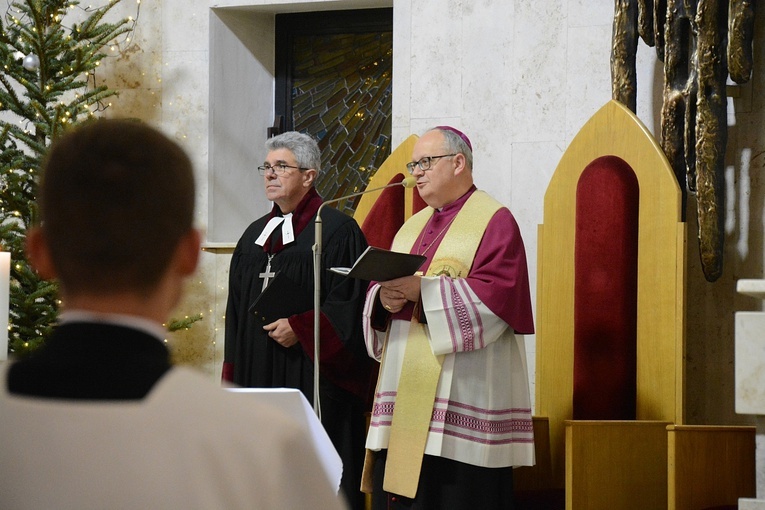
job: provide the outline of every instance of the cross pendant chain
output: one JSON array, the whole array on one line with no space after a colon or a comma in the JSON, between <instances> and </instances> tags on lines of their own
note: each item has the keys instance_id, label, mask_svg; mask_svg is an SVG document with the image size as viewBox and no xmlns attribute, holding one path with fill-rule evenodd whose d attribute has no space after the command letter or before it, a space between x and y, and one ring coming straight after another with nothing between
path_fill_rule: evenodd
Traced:
<instances>
[{"instance_id":1,"label":"cross pendant chain","mask_svg":"<svg viewBox=\"0 0 765 510\"><path fill-rule=\"evenodd\" d=\"M417 253L421 255L425 255L435 243L445 233L456 217L457 216L453 216L449 221L441 230L436 236L425 248L422 252L419 252L419 245L417 248ZM420 239L423 238L427 229L427 224L426 227L420 234ZM432 221L432 217L428 222Z\"/></svg>"},{"instance_id":2,"label":"cross pendant chain","mask_svg":"<svg viewBox=\"0 0 765 510\"><path fill-rule=\"evenodd\" d=\"M268 258L267 265L264 272L259 273L259 277L263 279L263 283L262 287L261 292L265 290L271 278L275 277L275 273L271 270L271 261L274 255L269 253Z\"/></svg>"}]
</instances>

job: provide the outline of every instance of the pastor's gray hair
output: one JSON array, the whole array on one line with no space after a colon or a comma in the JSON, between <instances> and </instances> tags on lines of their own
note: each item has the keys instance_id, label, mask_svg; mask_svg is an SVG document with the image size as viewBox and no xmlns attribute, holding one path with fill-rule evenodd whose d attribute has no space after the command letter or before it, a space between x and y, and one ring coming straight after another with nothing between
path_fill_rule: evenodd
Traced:
<instances>
[{"instance_id":1,"label":"pastor's gray hair","mask_svg":"<svg viewBox=\"0 0 765 510\"><path fill-rule=\"evenodd\" d=\"M267 150L271 151L279 149L286 149L292 152L295 157L297 165L302 168L306 168L315 169L319 174L321 171L321 153L316 140L307 134L294 131L289 131L268 139L265 144Z\"/></svg>"}]
</instances>

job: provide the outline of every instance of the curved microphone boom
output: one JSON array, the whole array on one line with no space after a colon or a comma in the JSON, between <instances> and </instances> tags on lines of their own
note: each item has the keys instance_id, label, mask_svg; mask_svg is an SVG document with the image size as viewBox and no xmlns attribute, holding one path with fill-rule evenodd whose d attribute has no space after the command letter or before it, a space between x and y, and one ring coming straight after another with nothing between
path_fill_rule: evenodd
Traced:
<instances>
[{"instance_id":1,"label":"curved microphone boom","mask_svg":"<svg viewBox=\"0 0 765 510\"><path fill-rule=\"evenodd\" d=\"M320 421L321 417L319 391L319 364L320 342L320 303L322 236L322 227L321 212L324 206L364 194L399 186L406 188L413 188L416 184L416 178L410 175L405 177L402 181L375 188L354 193L323 202L320 206L317 212L315 222L315 242L313 247L314 257L313 265L314 275L314 384L313 407Z\"/></svg>"}]
</instances>

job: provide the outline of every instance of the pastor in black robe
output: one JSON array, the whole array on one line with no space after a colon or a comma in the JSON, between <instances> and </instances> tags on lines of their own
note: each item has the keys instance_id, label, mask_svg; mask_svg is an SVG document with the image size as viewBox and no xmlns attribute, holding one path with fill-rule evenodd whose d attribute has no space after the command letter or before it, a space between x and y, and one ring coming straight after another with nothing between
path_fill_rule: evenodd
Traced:
<instances>
[{"instance_id":1,"label":"pastor in black robe","mask_svg":"<svg viewBox=\"0 0 765 510\"><path fill-rule=\"evenodd\" d=\"M314 310L294 310L295 300L284 299L284 315L273 320L287 317L300 342L288 349L269 338L261 320L248 311L262 291L264 274L271 254L271 271L281 272L313 299L313 248L315 237L314 220L322 200L312 188L293 213L295 240L285 246L281 242L281 228L277 227L272 237L262 247L254 243L271 217L283 215L278 207L251 224L238 242L231 260L225 338L224 379L245 387L286 387L300 389L309 401L313 402ZM359 490L363 464L366 421L375 376L372 363L366 352L361 326L361 314L368 282L344 277L326 270L334 266L350 267L367 246L364 235L355 220L336 209L325 206L322 210L322 264L320 306L320 394L322 423L341 457L344 465L342 486L352 508L363 508L363 496Z\"/></svg>"}]
</instances>

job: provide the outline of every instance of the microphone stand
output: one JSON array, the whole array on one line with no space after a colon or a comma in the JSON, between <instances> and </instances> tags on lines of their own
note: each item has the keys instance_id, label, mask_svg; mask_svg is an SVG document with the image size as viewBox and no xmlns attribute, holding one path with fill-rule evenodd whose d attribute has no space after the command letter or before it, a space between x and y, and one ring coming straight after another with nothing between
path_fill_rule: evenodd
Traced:
<instances>
[{"instance_id":1,"label":"microphone stand","mask_svg":"<svg viewBox=\"0 0 765 510\"><path fill-rule=\"evenodd\" d=\"M323 202L317 211L315 222L315 242L313 246L314 260L313 258L314 281L314 383L313 408L321 422L321 415L319 391L319 379L320 329L320 310L321 276L322 236L322 224L321 213L324 206L364 194L382 190L388 188L399 186L407 188L413 188L416 184L416 179L408 175L402 181L384 186L358 192L347 195Z\"/></svg>"}]
</instances>

